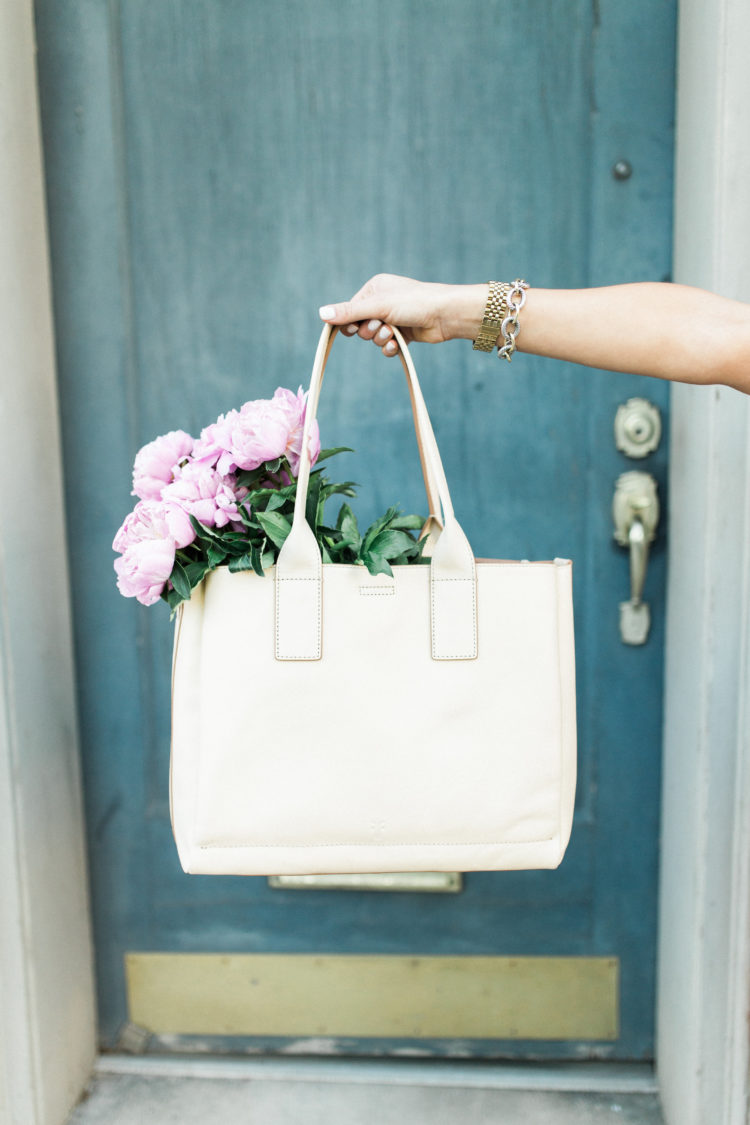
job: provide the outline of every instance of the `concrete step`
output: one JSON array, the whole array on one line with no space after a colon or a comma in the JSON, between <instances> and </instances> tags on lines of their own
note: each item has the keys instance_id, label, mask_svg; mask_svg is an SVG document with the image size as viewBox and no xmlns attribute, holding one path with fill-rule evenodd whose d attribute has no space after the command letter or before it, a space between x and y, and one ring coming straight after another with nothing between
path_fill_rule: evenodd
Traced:
<instances>
[{"instance_id":1,"label":"concrete step","mask_svg":"<svg viewBox=\"0 0 750 1125\"><path fill-rule=\"evenodd\" d=\"M576 1064L549 1067L460 1062L303 1059L273 1059L251 1060L102 1056L87 1096L70 1118L70 1125L395 1125L663 1125L652 1071L647 1067Z\"/></svg>"}]
</instances>

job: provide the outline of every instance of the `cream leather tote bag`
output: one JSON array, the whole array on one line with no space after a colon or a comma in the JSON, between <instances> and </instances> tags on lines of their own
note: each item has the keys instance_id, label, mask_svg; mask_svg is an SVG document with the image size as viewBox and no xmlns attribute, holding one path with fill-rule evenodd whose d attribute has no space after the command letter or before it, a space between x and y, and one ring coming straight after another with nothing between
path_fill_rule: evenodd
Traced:
<instances>
[{"instance_id":1,"label":"cream leather tote bag","mask_svg":"<svg viewBox=\"0 0 750 1125\"><path fill-rule=\"evenodd\" d=\"M221 567L209 574L178 612L174 647L171 788L173 828L182 866L186 872L226 874L294 874L554 868L561 862L572 827L576 766L574 651L570 561L522 562L476 560L456 519L432 428L411 358L401 335L395 332L409 385L430 509L428 563L395 566L393 576L372 577L363 565L325 565L304 514L310 468L305 434L293 525L275 566L264 577ZM317 351L308 398L307 425L315 418L325 365L336 330L325 327Z\"/></svg>"}]
</instances>

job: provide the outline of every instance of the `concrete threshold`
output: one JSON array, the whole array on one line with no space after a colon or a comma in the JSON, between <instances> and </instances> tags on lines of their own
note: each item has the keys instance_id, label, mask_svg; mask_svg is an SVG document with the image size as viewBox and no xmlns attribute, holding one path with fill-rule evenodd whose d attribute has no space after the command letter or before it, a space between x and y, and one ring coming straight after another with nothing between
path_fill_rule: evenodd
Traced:
<instances>
[{"instance_id":1,"label":"concrete threshold","mask_svg":"<svg viewBox=\"0 0 750 1125\"><path fill-rule=\"evenodd\" d=\"M394 1085L544 1091L554 1092L655 1094L658 1088L652 1066L644 1064L591 1063L529 1064L454 1060L414 1060L286 1058L197 1058L193 1056L134 1056L106 1054L99 1057L94 1071L98 1074L123 1074L170 1078L198 1078L228 1081L260 1080L267 1081Z\"/></svg>"},{"instance_id":2,"label":"concrete threshold","mask_svg":"<svg viewBox=\"0 0 750 1125\"><path fill-rule=\"evenodd\" d=\"M474 1125L663 1125L652 1068L606 1064L526 1065L456 1061L244 1058L103 1055L99 1060L89 1092L69 1119L69 1125L207 1125L349 1125L453 1125L462 1119Z\"/></svg>"}]
</instances>

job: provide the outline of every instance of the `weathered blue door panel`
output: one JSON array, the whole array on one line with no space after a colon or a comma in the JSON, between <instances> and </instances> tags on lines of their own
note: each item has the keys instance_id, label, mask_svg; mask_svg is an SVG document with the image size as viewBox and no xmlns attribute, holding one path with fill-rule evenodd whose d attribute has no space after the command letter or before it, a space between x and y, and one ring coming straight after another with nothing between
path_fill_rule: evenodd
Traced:
<instances>
[{"instance_id":1,"label":"weathered blue door panel","mask_svg":"<svg viewBox=\"0 0 750 1125\"><path fill-rule=\"evenodd\" d=\"M616 1044L534 1044L535 1055L645 1057L652 1051L664 582L664 539L654 544L645 591L655 620L642 650L619 643L618 603L628 595L628 557L613 544L610 510L615 478L633 465L613 449L612 423L617 405L638 393L667 410L666 385L518 356L510 367L461 343L414 349L458 512L478 556L574 558L579 689L580 775L575 827L569 853L558 872L472 874L458 897L271 891L264 880L185 877L169 835L168 796L170 628L163 608L144 609L118 597L112 571L111 537L130 505L129 476L135 449L157 434L179 426L195 433L221 411L307 380L319 329L317 305L347 296L377 269L457 282L520 276L539 286L579 286L667 276L670 260L675 4L666 0L505 4L474 0L383 0L168 2L164 0L36 0L39 61L56 309L81 717L103 1043L112 1044L125 1017L122 957L126 950L603 954L622 961L621 1034ZM324 443L353 445L344 470L360 482L363 519L398 501L408 511L424 510L404 377L369 345L340 341L320 405ZM528 1043L472 1044L474 1053L529 1053ZM642 466L666 486L665 445ZM630 180L615 180L611 168L621 158L633 165Z\"/></svg>"}]
</instances>

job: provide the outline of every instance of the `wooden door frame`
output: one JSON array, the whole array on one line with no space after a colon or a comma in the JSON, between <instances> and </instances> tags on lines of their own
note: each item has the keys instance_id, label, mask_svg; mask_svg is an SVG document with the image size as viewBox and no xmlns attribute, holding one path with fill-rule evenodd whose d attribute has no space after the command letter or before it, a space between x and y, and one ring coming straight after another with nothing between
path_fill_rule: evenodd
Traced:
<instances>
[{"instance_id":1,"label":"wooden door frame","mask_svg":"<svg viewBox=\"0 0 750 1125\"><path fill-rule=\"evenodd\" d=\"M36 79L32 0L0 5L0 134L4 142L0 167L0 366L3 382L0 403L3 439L0 445L0 801L0 1124L62 1125L88 1078L95 1056L95 1009L76 717L60 445L43 174Z\"/></svg>"},{"instance_id":2,"label":"wooden door frame","mask_svg":"<svg viewBox=\"0 0 750 1125\"><path fill-rule=\"evenodd\" d=\"M660 904L657 1066L667 1125L747 1125L750 914L750 803L747 798L750 739L750 399L724 389L675 388L673 394L665 714L663 829ZM61 1125L93 1068L95 1024L82 810L77 753L68 586L63 564L64 527L45 517L44 542L59 544L55 552L17 552L12 539L12 496L0 494L0 939L0 1124ZM36 450L48 498L62 493L31 0L0 7L0 132L9 142L0 171L0 355L9 379L2 460L4 482L15 479L29 447ZM750 13L745 0L681 0L679 24L675 276L750 301L750 217L744 196L750 179L750 143L744 118L750 99L750 73L745 56L750 37ZM53 665L57 691L40 695L34 688ZM17 606L36 606L21 620Z\"/></svg>"},{"instance_id":3,"label":"wooden door frame","mask_svg":"<svg viewBox=\"0 0 750 1125\"><path fill-rule=\"evenodd\" d=\"M748 799L750 736L750 539L750 399L729 389L676 386L672 395L668 596L665 684L665 719L657 1019L657 1067L667 1122L683 1125L747 1125L750 916L750 803ZM679 11L674 278L750 302L750 206L750 137L748 133L750 10L745 0L682 0Z\"/></svg>"}]
</instances>

